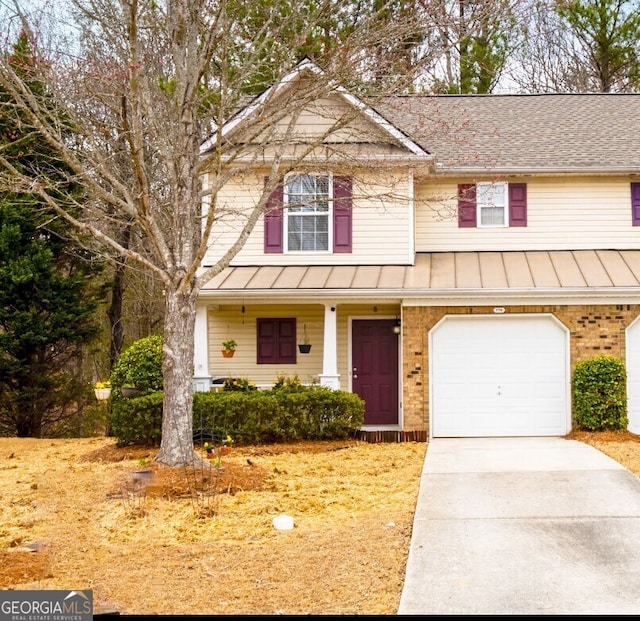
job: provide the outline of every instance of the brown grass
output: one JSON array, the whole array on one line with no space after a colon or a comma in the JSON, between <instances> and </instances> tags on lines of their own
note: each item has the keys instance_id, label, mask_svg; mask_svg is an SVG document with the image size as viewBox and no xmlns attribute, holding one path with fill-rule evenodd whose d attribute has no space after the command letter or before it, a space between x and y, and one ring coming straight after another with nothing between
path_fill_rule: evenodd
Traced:
<instances>
[{"instance_id":1,"label":"brown grass","mask_svg":"<svg viewBox=\"0 0 640 621\"><path fill-rule=\"evenodd\" d=\"M152 462L155 452L142 448L117 449L112 439L45 440L4 438L0 440L0 589L93 589L96 611L116 610L125 614L396 614L402 587L421 470L427 448L425 443L371 444L356 441L304 443L289 445L237 448L220 462L223 468L193 472L166 468ZM625 433L573 434L569 437L589 443L640 475L640 437ZM145 491L135 486L133 472L140 469L153 470L153 479ZM277 531L272 519L282 513L294 517L295 527L290 531Z\"/></svg>"}]
</instances>

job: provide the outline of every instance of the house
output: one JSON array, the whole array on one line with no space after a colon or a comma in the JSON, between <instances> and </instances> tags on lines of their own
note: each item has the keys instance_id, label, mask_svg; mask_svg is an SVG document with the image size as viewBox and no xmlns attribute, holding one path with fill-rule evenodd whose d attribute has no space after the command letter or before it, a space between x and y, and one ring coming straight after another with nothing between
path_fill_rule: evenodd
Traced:
<instances>
[{"instance_id":1,"label":"house","mask_svg":"<svg viewBox=\"0 0 640 621\"><path fill-rule=\"evenodd\" d=\"M299 118L302 136L351 110L352 115L330 147L349 154L341 161L327 157L323 168L318 160L286 175L270 196L267 210L230 266L205 285L198 300L193 381L197 390L208 390L217 377L246 377L268 387L282 375L358 393L366 402L364 432L424 433L429 437L514 436L562 436L572 430L571 376L575 363L602 354L625 359L628 373L629 431L640 433L640 128L640 94L603 94L387 96L367 105L340 88L333 95L317 99ZM257 169L228 191L228 200L242 206L260 193L268 171ZM232 337L239 345L233 358L222 358L221 343ZM297 346L306 334L311 351L301 354ZM219 258L214 247L205 264Z\"/></svg>"}]
</instances>

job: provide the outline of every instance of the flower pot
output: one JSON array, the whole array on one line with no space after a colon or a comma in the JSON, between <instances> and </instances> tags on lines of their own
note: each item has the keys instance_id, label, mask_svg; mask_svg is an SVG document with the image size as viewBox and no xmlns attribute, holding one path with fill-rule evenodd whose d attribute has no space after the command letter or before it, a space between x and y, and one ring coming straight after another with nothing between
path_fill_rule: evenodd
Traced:
<instances>
[{"instance_id":1,"label":"flower pot","mask_svg":"<svg viewBox=\"0 0 640 621\"><path fill-rule=\"evenodd\" d=\"M221 352L224 358L231 358L234 356L235 350L222 350Z\"/></svg>"},{"instance_id":2,"label":"flower pot","mask_svg":"<svg viewBox=\"0 0 640 621\"><path fill-rule=\"evenodd\" d=\"M130 398L135 397L139 395L140 391L138 388L132 387L122 387L121 390L122 396L126 398Z\"/></svg>"},{"instance_id":3,"label":"flower pot","mask_svg":"<svg viewBox=\"0 0 640 621\"><path fill-rule=\"evenodd\" d=\"M111 388L95 388L94 391L97 400L102 401L108 400L110 396L111 390Z\"/></svg>"},{"instance_id":4,"label":"flower pot","mask_svg":"<svg viewBox=\"0 0 640 621\"><path fill-rule=\"evenodd\" d=\"M310 352L311 348L311 344L298 344L298 346L299 352L305 354Z\"/></svg>"}]
</instances>

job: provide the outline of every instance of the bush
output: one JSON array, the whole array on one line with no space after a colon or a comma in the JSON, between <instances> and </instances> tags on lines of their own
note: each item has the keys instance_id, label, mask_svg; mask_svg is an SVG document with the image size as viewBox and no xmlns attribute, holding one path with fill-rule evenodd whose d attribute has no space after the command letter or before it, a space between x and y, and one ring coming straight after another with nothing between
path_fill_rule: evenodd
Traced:
<instances>
[{"instance_id":1,"label":"bush","mask_svg":"<svg viewBox=\"0 0 640 621\"><path fill-rule=\"evenodd\" d=\"M339 439L350 437L363 425L365 403L355 394L319 386L303 387L292 387L261 391L225 391L217 393L195 393L194 398L194 430L200 439L225 437L228 433L237 444L262 444L300 440Z\"/></svg>"},{"instance_id":2,"label":"bush","mask_svg":"<svg viewBox=\"0 0 640 621\"><path fill-rule=\"evenodd\" d=\"M626 372L624 363L621 359L604 356L598 356L591 359L578 363L574 369L572 381L572 396L574 417L578 429L592 431L615 430L625 429L628 425L626 387Z\"/></svg>"},{"instance_id":3,"label":"bush","mask_svg":"<svg viewBox=\"0 0 640 621\"><path fill-rule=\"evenodd\" d=\"M259 391L249 383L237 380L230 382L231 388L217 393L195 392L193 403L193 419L194 441L212 441L219 444L229 435L238 445L263 444L301 440L341 439L353 436L363 423L365 404L356 394L319 386L305 387L297 381L285 382L271 390ZM162 392L150 392L146 395L131 399L117 398L112 400L112 413L111 430L119 445L135 444L160 445L162 429Z\"/></svg>"},{"instance_id":4,"label":"bush","mask_svg":"<svg viewBox=\"0 0 640 621\"><path fill-rule=\"evenodd\" d=\"M136 387L143 394L163 390L162 351L162 336L149 336L137 341L124 351L115 365L110 376L110 381L112 389L111 398L116 401L122 398L121 388L125 386Z\"/></svg>"},{"instance_id":5,"label":"bush","mask_svg":"<svg viewBox=\"0 0 640 621\"><path fill-rule=\"evenodd\" d=\"M162 414L163 392L154 392L146 395L130 399L121 398L112 402L111 431L112 435L116 437L118 446L132 445L159 446L161 441L162 429Z\"/></svg>"}]
</instances>

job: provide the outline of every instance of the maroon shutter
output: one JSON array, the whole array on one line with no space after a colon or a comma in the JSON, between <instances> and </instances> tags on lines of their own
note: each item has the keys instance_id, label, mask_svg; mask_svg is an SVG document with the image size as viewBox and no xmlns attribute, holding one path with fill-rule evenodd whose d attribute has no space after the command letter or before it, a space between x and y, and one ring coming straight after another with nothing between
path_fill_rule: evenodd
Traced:
<instances>
[{"instance_id":1,"label":"maroon shutter","mask_svg":"<svg viewBox=\"0 0 640 621\"><path fill-rule=\"evenodd\" d=\"M267 200L264 218L264 253L283 253L283 229L284 225L283 218L283 186L280 184L272 193Z\"/></svg>"},{"instance_id":2,"label":"maroon shutter","mask_svg":"<svg viewBox=\"0 0 640 621\"><path fill-rule=\"evenodd\" d=\"M335 176L333 184L333 253L348 253L352 252L352 181L350 177L342 176Z\"/></svg>"},{"instance_id":3,"label":"maroon shutter","mask_svg":"<svg viewBox=\"0 0 640 621\"><path fill-rule=\"evenodd\" d=\"M257 318L257 364L263 364L274 363L276 360L276 353L275 349L276 343L275 337L276 331L276 326L273 319L265 319Z\"/></svg>"},{"instance_id":4,"label":"maroon shutter","mask_svg":"<svg viewBox=\"0 0 640 621\"><path fill-rule=\"evenodd\" d=\"M633 226L640 226L640 183L636 182L637 183L631 183L631 193L632 215L632 222Z\"/></svg>"},{"instance_id":5,"label":"maroon shutter","mask_svg":"<svg viewBox=\"0 0 640 621\"><path fill-rule=\"evenodd\" d=\"M527 185L523 183L508 184L509 212L509 227L527 227Z\"/></svg>"},{"instance_id":6,"label":"maroon shutter","mask_svg":"<svg viewBox=\"0 0 640 621\"><path fill-rule=\"evenodd\" d=\"M296 318L257 318L257 364L296 364Z\"/></svg>"},{"instance_id":7,"label":"maroon shutter","mask_svg":"<svg viewBox=\"0 0 640 621\"><path fill-rule=\"evenodd\" d=\"M296 318L278 319L278 363L283 364L296 364Z\"/></svg>"},{"instance_id":8,"label":"maroon shutter","mask_svg":"<svg viewBox=\"0 0 640 621\"><path fill-rule=\"evenodd\" d=\"M458 223L459 227L477 227L476 206L476 188L475 184L458 184Z\"/></svg>"}]
</instances>

